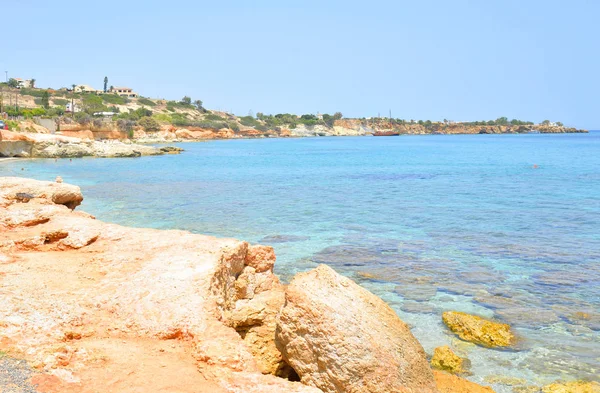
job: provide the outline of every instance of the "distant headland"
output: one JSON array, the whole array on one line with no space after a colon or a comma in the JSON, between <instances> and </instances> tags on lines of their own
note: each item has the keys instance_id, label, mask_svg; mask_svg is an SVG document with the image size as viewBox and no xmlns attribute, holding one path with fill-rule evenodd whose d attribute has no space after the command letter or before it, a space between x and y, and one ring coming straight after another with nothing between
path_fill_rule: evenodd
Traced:
<instances>
[{"instance_id":1,"label":"distant headland","mask_svg":"<svg viewBox=\"0 0 600 393\"><path fill-rule=\"evenodd\" d=\"M403 119L388 117L358 118L346 118L339 112L332 115L319 113L298 115L288 113L271 115L260 113L239 116L229 113L205 108L202 101L186 96L179 100L153 99L141 96L131 88L110 86L105 76L103 90L97 90L90 86L73 84L69 87L40 89L35 86L35 79L10 79L0 85L0 112L5 129L22 133L51 134L91 141L98 140L134 140L142 142L185 141L219 139L278 137L355 136L379 136L445 134L509 134L532 133L574 133L587 131L565 126L561 123L546 120L539 124L505 117L487 121L456 122L445 119L441 121Z\"/></svg>"}]
</instances>

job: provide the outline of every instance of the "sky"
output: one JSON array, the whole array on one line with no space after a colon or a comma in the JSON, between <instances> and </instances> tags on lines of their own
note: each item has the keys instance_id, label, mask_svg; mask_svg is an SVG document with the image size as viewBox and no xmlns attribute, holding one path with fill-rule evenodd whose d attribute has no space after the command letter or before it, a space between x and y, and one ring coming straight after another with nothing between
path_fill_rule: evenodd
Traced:
<instances>
[{"instance_id":1,"label":"sky","mask_svg":"<svg viewBox=\"0 0 600 393\"><path fill-rule=\"evenodd\" d=\"M600 28L600 0L515 0L311 1L287 0L155 1L119 0L90 1L0 0L3 31L0 47L0 70L8 72L8 77L35 78L37 86L56 88L84 83L101 90L106 75L110 85L127 86L150 98L179 99L185 95L204 101L205 107L246 115L250 113L342 113L347 117L388 116L406 119L470 121L505 117L538 122L546 119L581 128L600 129Z\"/></svg>"}]
</instances>

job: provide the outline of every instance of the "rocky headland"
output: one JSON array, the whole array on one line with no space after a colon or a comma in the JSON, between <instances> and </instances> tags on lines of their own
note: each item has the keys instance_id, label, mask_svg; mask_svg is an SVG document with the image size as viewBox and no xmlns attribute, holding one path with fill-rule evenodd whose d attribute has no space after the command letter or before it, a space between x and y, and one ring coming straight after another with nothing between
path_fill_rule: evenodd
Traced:
<instances>
[{"instance_id":1,"label":"rocky headland","mask_svg":"<svg viewBox=\"0 0 600 393\"><path fill-rule=\"evenodd\" d=\"M490 388L463 379L469 364L446 347L435 351L431 362L407 326L384 301L325 265L296 276L289 285L283 285L272 271L276 259L273 248L232 239L222 239L185 232L130 228L102 222L76 208L84 199L79 188L70 184L0 177L0 356L26 360L31 370L18 374L40 392L246 392L389 392L424 393L493 392ZM510 330L500 324L459 313L446 318L450 330L464 340L487 346L511 345ZM598 383L581 381L530 388L529 392L598 392ZM2 361L0 367L23 367L20 362Z\"/></svg>"},{"instance_id":2,"label":"rocky headland","mask_svg":"<svg viewBox=\"0 0 600 393\"><path fill-rule=\"evenodd\" d=\"M31 133L13 132L5 130L0 130L0 157L39 158L65 158L88 157L135 157L151 155L174 154L179 153L183 149L175 147L166 147L160 148L132 143L127 140L99 140L44 133Z\"/></svg>"}]
</instances>

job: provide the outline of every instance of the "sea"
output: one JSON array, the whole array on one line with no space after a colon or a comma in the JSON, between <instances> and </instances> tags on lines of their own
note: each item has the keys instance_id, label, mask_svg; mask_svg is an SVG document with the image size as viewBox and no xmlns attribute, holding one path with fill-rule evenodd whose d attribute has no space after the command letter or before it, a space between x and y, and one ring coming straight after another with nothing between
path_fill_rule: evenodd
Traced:
<instances>
[{"instance_id":1,"label":"sea","mask_svg":"<svg viewBox=\"0 0 600 393\"><path fill-rule=\"evenodd\" d=\"M0 175L52 180L57 176L82 188L85 199L80 208L103 220L129 226L187 230L196 233L235 238L273 246L277 255L276 271L284 281L324 263L383 298L411 328L429 356L437 346L447 345L472 362L470 380L491 386L498 392L512 392L514 388L578 379L598 380L600 373L600 131L587 134L458 135L223 140L178 144L186 150L180 155L114 159L97 158L16 160L0 162ZM487 349L459 340L442 325L441 313L450 310L464 311L511 324L519 338L517 346L509 350Z\"/></svg>"}]
</instances>

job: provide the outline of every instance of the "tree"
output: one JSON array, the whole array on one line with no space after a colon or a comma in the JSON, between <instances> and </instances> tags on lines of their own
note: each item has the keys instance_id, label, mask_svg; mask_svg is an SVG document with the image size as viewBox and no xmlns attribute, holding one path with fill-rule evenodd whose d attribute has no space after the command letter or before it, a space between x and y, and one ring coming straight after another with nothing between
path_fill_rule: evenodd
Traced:
<instances>
[{"instance_id":1,"label":"tree","mask_svg":"<svg viewBox=\"0 0 600 393\"><path fill-rule=\"evenodd\" d=\"M7 83L8 87L15 88L19 87L18 86L18 83L16 79L12 78L10 78Z\"/></svg>"},{"instance_id":2,"label":"tree","mask_svg":"<svg viewBox=\"0 0 600 393\"><path fill-rule=\"evenodd\" d=\"M47 109L49 108L49 93L47 90L43 92L41 99L41 103L44 108Z\"/></svg>"},{"instance_id":3,"label":"tree","mask_svg":"<svg viewBox=\"0 0 600 393\"><path fill-rule=\"evenodd\" d=\"M160 130L160 125L157 120L151 117L147 116L145 116L138 120L138 125L142 126L143 127L145 131L156 131Z\"/></svg>"},{"instance_id":4,"label":"tree","mask_svg":"<svg viewBox=\"0 0 600 393\"><path fill-rule=\"evenodd\" d=\"M506 117L501 117L497 119L496 119L495 123L497 124L495 125L508 125L508 118Z\"/></svg>"},{"instance_id":5,"label":"tree","mask_svg":"<svg viewBox=\"0 0 600 393\"><path fill-rule=\"evenodd\" d=\"M181 100L180 102L184 104L189 105L191 104L191 98L187 96L184 96Z\"/></svg>"},{"instance_id":6,"label":"tree","mask_svg":"<svg viewBox=\"0 0 600 393\"><path fill-rule=\"evenodd\" d=\"M104 93L107 93L108 78L106 75L104 78Z\"/></svg>"},{"instance_id":7,"label":"tree","mask_svg":"<svg viewBox=\"0 0 600 393\"><path fill-rule=\"evenodd\" d=\"M195 100L193 104L196 106L199 111L203 111L204 107L203 109L203 102L200 100Z\"/></svg>"},{"instance_id":8,"label":"tree","mask_svg":"<svg viewBox=\"0 0 600 393\"><path fill-rule=\"evenodd\" d=\"M333 119L335 120L339 120L342 119L343 116L341 112L337 112L333 115Z\"/></svg>"},{"instance_id":9,"label":"tree","mask_svg":"<svg viewBox=\"0 0 600 393\"><path fill-rule=\"evenodd\" d=\"M556 124L558 125L556 126L563 127L563 123L561 122L557 122Z\"/></svg>"},{"instance_id":10,"label":"tree","mask_svg":"<svg viewBox=\"0 0 600 393\"><path fill-rule=\"evenodd\" d=\"M540 124L545 125L546 125L546 126L550 124L550 121L549 120L545 120Z\"/></svg>"},{"instance_id":11,"label":"tree","mask_svg":"<svg viewBox=\"0 0 600 393\"><path fill-rule=\"evenodd\" d=\"M74 92L76 85L74 84L70 85L72 86L72 91Z\"/></svg>"},{"instance_id":12,"label":"tree","mask_svg":"<svg viewBox=\"0 0 600 393\"><path fill-rule=\"evenodd\" d=\"M35 85L36 79L31 79L30 84L31 82L31 88L35 88Z\"/></svg>"}]
</instances>

